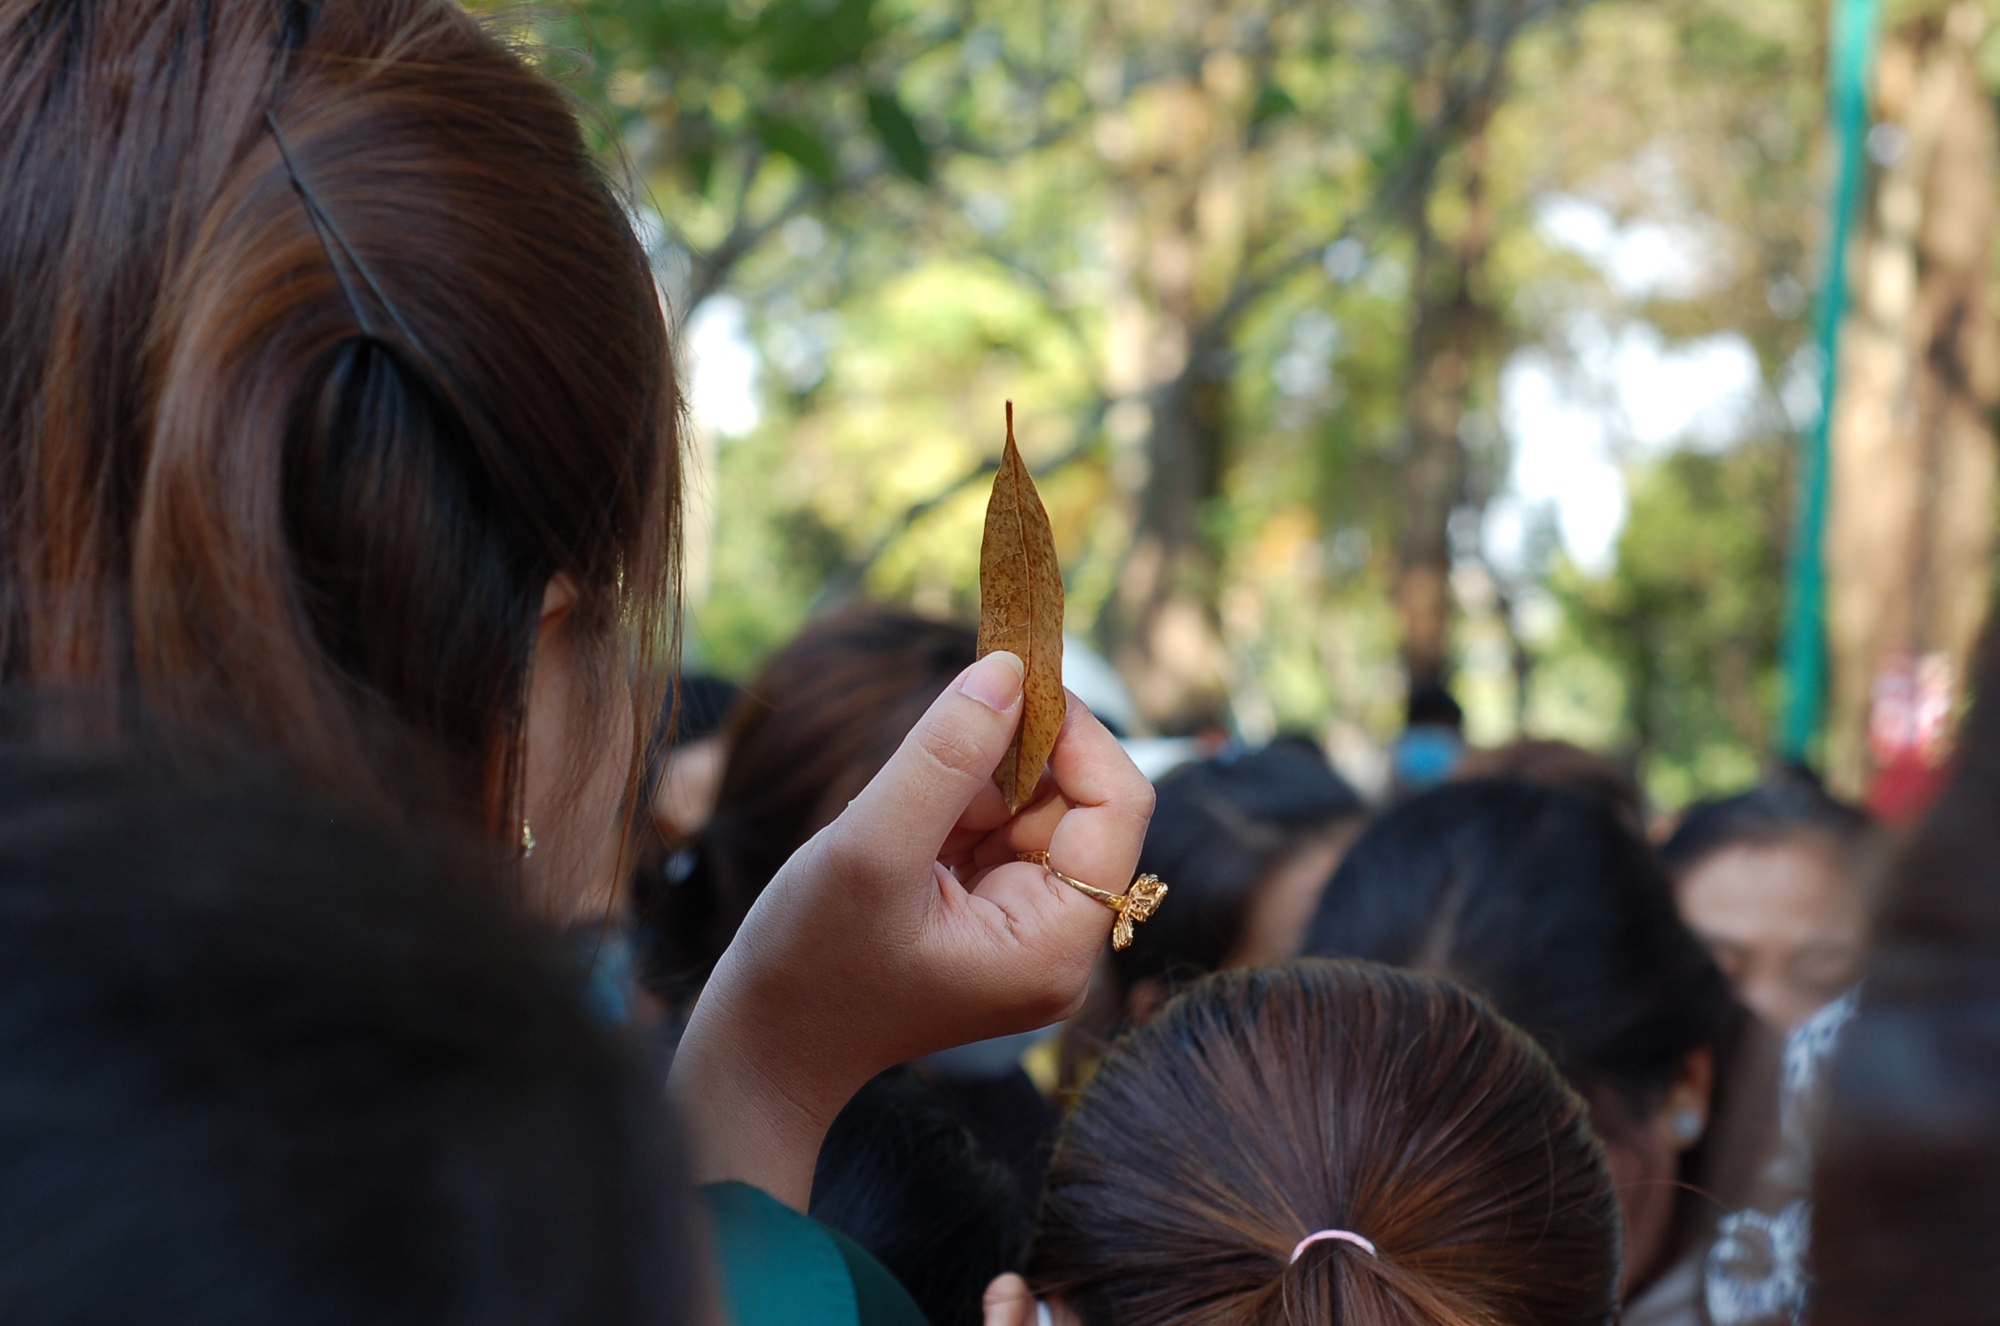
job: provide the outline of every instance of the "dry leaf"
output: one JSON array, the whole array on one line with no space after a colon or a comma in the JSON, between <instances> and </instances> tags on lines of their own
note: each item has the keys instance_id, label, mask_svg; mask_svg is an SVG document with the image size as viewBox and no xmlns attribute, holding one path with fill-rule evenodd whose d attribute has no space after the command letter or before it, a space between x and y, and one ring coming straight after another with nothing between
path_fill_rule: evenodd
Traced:
<instances>
[{"instance_id":1,"label":"dry leaf","mask_svg":"<svg viewBox=\"0 0 2000 1326\"><path fill-rule=\"evenodd\" d=\"M1063 586L1048 516L1014 442L1012 401L1006 405L1007 437L987 510L980 562L981 612L977 646L980 657L996 649L1014 652L1026 665L1023 712L1019 728L994 777L1012 811L1032 800L1065 717L1066 699L1062 684Z\"/></svg>"}]
</instances>

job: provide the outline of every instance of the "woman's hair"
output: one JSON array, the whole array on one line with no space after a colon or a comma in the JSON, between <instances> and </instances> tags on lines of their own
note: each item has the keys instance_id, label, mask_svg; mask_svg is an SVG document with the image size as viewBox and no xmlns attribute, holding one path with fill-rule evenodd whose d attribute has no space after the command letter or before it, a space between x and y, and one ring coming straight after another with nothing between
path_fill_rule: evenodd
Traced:
<instances>
[{"instance_id":1,"label":"woman's hair","mask_svg":"<svg viewBox=\"0 0 2000 1326\"><path fill-rule=\"evenodd\" d=\"M2000 637L1989 627L1973 708L1957 744L1957 772L1898 864L1856 1016L1845 1030L1825 1096L1825 1116L1816 1136L1812 1213L1812 1320L1822 1326L1886 1326L1915 1321L1931 1326L1986 1326L2000 1300L2000 1048L2000 734Z\"/></svg>"},{"instance_id":2,"label":"woman's hair","mask_svg":"<svg viewBox=\"0 0 2000 1326\"><path fill-rule=\"evenodd\" d=\"M1509 1019L1538 1039L1579 1088L1612 1087L1641 1106L1668 1088L1689 1053L1722 1040L1739 1012L1723 974L1678 916L1653 853L1606 804L1582 794L1497 779L1448 785L1415 798L1377 819L1350 850L1324 894L1308 932L1307 951L1317 955L1358 957L1445 975L1484 995Z\"/></svg>"},{"instance_id":3,"label":"woman's hair","mask_svg":"<svg viewBox=\"0 0 2000 1326\"><path fill-rule=\"evenodd\" d=\"M389 782L415 759L452 808L503 839L517 833L526 688L547 581L564 572L580 591L568 625L606 682L629 647L647 676L670 649L678 484L675 392L661 298L623 207L592 162L564 95L450 0L21 0L0 14L0 266L0 676L227 729L276 750L316 784L352 788Z\"/></svg>"},{"instance_id":4,"label":"woman's hair","mask_svg":"<svg viewBox=\"0 0 2000 1326\"><path fill-rule=\"evenodd\" d=\"M737 699L725 736L724 769L714 812L699 836L691 872L664 887L641 920L656 937L650 965L665 993L678 997L697 989L766 885L793 853L834 818L885 764L924 712L958 673L975 661L976 634L968 628L885 607L862 607L814 623L770 657Z\"/></svg>"},{"instance_id":5,"label":"woman's hair","mask_svg":"<svg viewBox=\"0 0 2000 1326\"><path fill-rule=\"evenodd\" d=\"M977 1140L924 1079L905 1066L877 1076L849 1101L829 1128L816 1162L809 1211L814 1219L851 1238L879 1260L911 1294L931 1326L979 1326L983 1291L995 1277L1016 1267L1030 1231L1031 1212L1011 1173L983 1151Z\"/></svg>"},{"instance_id":6,"label":"woman's hair","mask_svg":"<svg viewBox=\"0 0 2000 1326\"><path fill-rule=\"evenodd\" d=\"M0 749L0 1268L0 1313L13 1326L90 1322L225 1326L287 1321L343 1326L449 1321L514 1326L694 1322L707 1287L685 1170L655 1077L638 1052L585 1010L579 968L565 946L490 896L488 847L465 855L429 839L370 827L343 808L299 797L267 769L205 782L125 759L61 758Z\"/></svg>"},{"instance_id":7,"label":"woman's hair","mask_svg":"<svg viewBox=\"0 0 2000 1326\"><path fill-rule=\"evenodd\" d=\"M1645 797L1629 761L1592 751L1568 742L1544 739L1522 738L1501 747L1468 750L1453 771L1454 782L1498 778L1562 788L1597 797L1613 807L1630 828L1643 835L1646 821Z\"/></svg>"},{"instance_id":8,"label":"woman's hair","mask_svg":"<svg viewBox=\"0 0 2000 1326\"><path fill-rule=\"evenodd\" d=\"M1447 976L1486 997L1501 1014L1536 1038L1579 1090L1617 1115L1650 1116L1693 1051L1714 1051L1713 1113L1720 1122L1681 1158L1682 1181L1706 1187L1751 1177L1737 1148L1756 1149L1766 1099L1753 1112L1734 1070L1749 1022L1712 958L1680 919L1654 853L1608 802L1578 793L1517 782L1479 781L1448 785L1414 798L1377 819L1350 850L1325 891L1307 935L1306 953L1369 959ZM1680 1202L1680 1240L1691 1238L1716 1209L1712 1196Z\"/></svg>"},{"instance_id":9,"label":"woman's hair","mask_svg":"<svg viewBox=\"0 0 2000 1326\"><path fill-rule=\"evenodd\" d=\"M1132 945L1111 955L1115 971L1125 989L1145 979L1185 980L1220 969L1242 941L1255 893L1269 875L1315 836L1366 813L1359 795L1331 768L1316 747L1288 739L1251 752L1213 758L1181 767L1158 783L1156 811L1148 828L1139 868L1170 881L1176 903L1135 931Z\"/></svg>"},{"instance_id":10,"label":"woman's hair","mask_svg":"<svg viewBox=\"0 0 2000 1326\"><path fill-rule=\"evenodd\" d=\"M1679 880L1719 850L1741 846L1765 846L1816 835L1840 850L1855 847L1870 834L1872 820L1863 812L1829 795L1808 771L1788 771L1758 787L1730 797L1699 802L1688 808L1659 854L1669 874Z\"/></svg>"},{"instance_id":11,"label":"woman's hair","mask_svg":"<svg viewBox=\"0 0 2000 1326\"><path fill-rule=\"evenodd\" d=\"M1061 1296L1087 1326L1149 1326L1154 1323L1512 1326L1595 1326L1615 1319L1620 1234L1617 1201L1586 1107L1538 1047L1475 997L1442 980L1365 963L1304 961L1281 967L1230 971L1197 983L1109 1053L1064 1126L1026 1265L1035 1293ZM1322 1240L1292 1254L1306 1235L1337 1228L1373 1242L1374 1256L1348 1241Z\"/></svg>"}]
</instances>

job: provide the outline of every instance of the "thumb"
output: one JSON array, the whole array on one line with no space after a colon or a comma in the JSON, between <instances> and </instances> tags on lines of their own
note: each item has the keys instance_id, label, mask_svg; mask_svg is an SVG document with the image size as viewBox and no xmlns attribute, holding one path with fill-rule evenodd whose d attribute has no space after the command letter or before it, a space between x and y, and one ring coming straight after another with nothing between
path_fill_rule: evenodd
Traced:
<instances>
[{"instance_id":1,"label":"thumb","mask_svg":"<svg viewBox=\"0 0 2000 1326\"><path fill-rule=\"evenodd\" d=\"M989 780L1011 741L1021 713L1024 664L1011 652L994 651L967 669L936 699L875 778L858 795L842 816L858 841L868 843L885 865L920 867L931 862L975 796Z\"/></svg>"}]
</instances>

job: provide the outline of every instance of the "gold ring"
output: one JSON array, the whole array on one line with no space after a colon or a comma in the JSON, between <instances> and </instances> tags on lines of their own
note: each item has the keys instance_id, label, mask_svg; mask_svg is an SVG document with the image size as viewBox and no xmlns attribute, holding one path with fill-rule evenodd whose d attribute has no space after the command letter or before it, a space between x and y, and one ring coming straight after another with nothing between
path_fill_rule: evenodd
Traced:
<instances>
[{"instance_id":1,"label":"gold ring","mask_svg":"<svg viewBox=\"0 0 2000 1326\"><path fill-rule=\"evenodd\" d=\"M1141 874L1123 895L1103 890L1067 875L1054 867L1046 850L1018 853L1018 860L1041 866L1049 875L1113 911L1117 918L1111 937L1113 950L1122 950L1132 943L1134 925L1150 918L1157 911L1169 888L1154 874Z\"/></svg>"}]
</instances>

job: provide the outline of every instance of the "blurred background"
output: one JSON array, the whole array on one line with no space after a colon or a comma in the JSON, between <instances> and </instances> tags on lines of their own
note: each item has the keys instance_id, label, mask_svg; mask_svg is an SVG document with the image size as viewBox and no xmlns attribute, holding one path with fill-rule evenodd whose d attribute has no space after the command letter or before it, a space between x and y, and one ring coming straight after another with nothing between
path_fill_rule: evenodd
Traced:
<instances>
[{"instance_id":1,"label":"blurred background","mask_svg":"<svg viewBox=\"0 0 2000 1326\"><path fill-rule=\"evenodd\" d=\"M1992 302L2000 3L1759 0L585 0L530 27L542 62L595 106L604 151L630 172L682 340L692 420L688 666L740 678L813 615L861 597L970 620L984 502L1011 397L1066 568L1069 629L1113 662L1151 733L1311 734L1363 790L1383 789L1409 695L1448 684L1475 745L1554 737L1630 757L1659 808L1749 785L1774 758L1809 757L1838 793L1881 800L1935 774L1989 590L2000 353Z\"/></svg>"}]
</instances>

